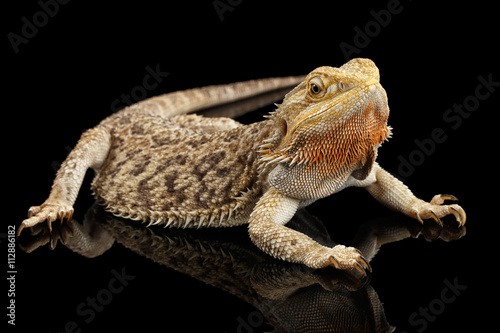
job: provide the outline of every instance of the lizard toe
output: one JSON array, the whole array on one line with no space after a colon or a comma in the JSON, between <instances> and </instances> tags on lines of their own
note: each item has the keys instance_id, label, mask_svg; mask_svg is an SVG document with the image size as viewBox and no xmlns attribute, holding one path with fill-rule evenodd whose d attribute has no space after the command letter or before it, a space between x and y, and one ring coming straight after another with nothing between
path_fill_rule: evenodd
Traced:
<instances>
[{"instance_id":1,"label":"lizard toe","mask_svg":"<svg viewBox=\"0 0 500 333\"><path fill-rule=\"evenodd\" d=\"M72 206L62 203L53 203L47 202L39 206L34 206L29 209L29 217L22 222L18 230L18 236L26 228L30 228L35 226L46 221L48 225L50 231L52 231L52 223L57 220L61 220L62 223L65 219L70 220L74 211Z\"/></svg>"}]
</instances>

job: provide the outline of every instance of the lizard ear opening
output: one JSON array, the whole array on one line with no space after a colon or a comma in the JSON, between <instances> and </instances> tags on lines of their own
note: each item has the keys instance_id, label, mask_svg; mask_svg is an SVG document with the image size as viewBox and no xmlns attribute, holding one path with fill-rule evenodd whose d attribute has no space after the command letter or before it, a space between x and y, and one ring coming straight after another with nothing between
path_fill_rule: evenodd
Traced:
<instances>
[{"instance_id":1,"label":"lizard ear opening","mask_svg":"<svg viewBox=\"0 0 500 333\"><path fill-rule=\"evenodd\" d=\"M282 134L284 137L287 133L288 129L288 125L286 120L284 119L282 119L281 122L281 127L282 125L281 131L282 129Z\"/></svg>"}]
</instances>

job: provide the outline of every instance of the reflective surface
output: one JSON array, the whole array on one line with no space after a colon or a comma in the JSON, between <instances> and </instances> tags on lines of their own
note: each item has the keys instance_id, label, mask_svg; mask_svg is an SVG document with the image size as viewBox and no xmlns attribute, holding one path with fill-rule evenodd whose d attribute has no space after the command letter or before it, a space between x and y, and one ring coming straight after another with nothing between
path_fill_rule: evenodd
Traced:
<instances>
[{"instance_id":1,"label":"reflective surface","mask_svg":"<svg viewBox=\"0 0 500 333\"><path fill-rule=\"evenodd\" d=\"M73 319L61 322L60 327L68 327L77 331L95 324L98 318L111 311L118 299L132 309L143 307L146 301L148 307L155 307L163 313L162 317L147 318L150 322L167 320L174 326L178 319L175 313L184 301L208 303L203 294L193 295L189 289L194 280L205 282L211 294L224 294L223 299L211 298L211 307L217 308L223 313L234 306L222 301L230 294L251 306L233 319L233 329L237 332L260 332L273 329L278 332L393 332L375 287L370 282L371 276L363 278L354 271L348 272L332 269L312 270L302 265L291 264L271 258L254 246L250 241L245 227L222 229L183 230L148 227L140 223L115 217L94 204L88 211L82 224L74 220L60 225L56 224L51 235L45 225L32 230L33 235L24 238L20 245L23 251L34 254L46 247L59 251L62 246L72 251L69 259L90 258L98 268L100 259L113 254L114 247L125 247L120 261L126 263L129 259L157 262L154 271L158 276L141 277L126 264L116 265L107 273L107 277L91 277L103 281L102 288L96 289L74 306ZM352 245L360 249L370 262L383 245L418 236L430 241L440 239L447 241L457 240L465 235L465 227L459 228L447 225L442 229L430 222L425 225L400 217L369 221L360 226ZM287 225L306 234L321 243L330 246L336 246L321 221L303 210ZM145 283L160 291L164 286L166 290L178 289L176 294L164 299L156 299L150 295L137 302L137 298L127 296L131 289ZM173 282L166 278L173 269L180 273ZM383 274L375 265L374 274ZM226 321L220 326L229 329ZM51 260L48 252L44 260ZM189 307L183 311L191 312Z\"/></svg>"},{"instance_id":2,"label":"reflective surface","mask_svg":"<svg viewBox=\"0 0 500 333\"><path fill-rule=\"evenodd\" d=\"M16 325L6 332L260 332L272 330L267 321L277 321L293 310L275 297L295 297L296 304L308 304L299 294L314 289L318 295L348 293L350 302L373 327L375 315L366 305L376 303L366 290L372 288L383 305L386 321L399 332L421 333L469 331L486 332L498 327L498 286L497 261L498 227L496 191L499 178L495 162L500 94L498 60L498 11L492 2L455 2L451 5L417 1L316 2L218 1L122 2L108 6L102 2L36 0L5 3L6 51L4 127L14 128L11 132L4 131L3 223L0 239L7 260L7 232L18 227L30 207L46 200L56 171L84 130L93 127L119 107L169 91L267 77L305 74L317 66L344 64L347 57L371 57L381 70L381 81L388 93L394 137L382 146L377 161L392 174L399 174L418 197L427 200L440 193L456 194L467 213L467 235L455 241L426 241L423 235L382 245L371 261L373 273L367 287L359 287L355 279L313 280L324 273L303 271L298 266L292 270L304 284L284 285L277 279L264 283L253 282L245 292L235 291L256 277L257 267L248 273L248 266L262 267L269 260L256 250L242 251L255 260L241 268L240 280L214 276L196 277L152 260L155 244L167 241L161 228L150 231L159 237L138 245L144 255L130 250L120 238L84 222L92 235L102 237L100 248L89 242L81 242L78 252L83 253L94 247L95 258L85 257L59 243L52 251L48 242L29 253L15 247L15 296L7 296L9 284L2 291L5 303L15 299ZM312 204L307 210L321 220L332 240L340 244L354 245L357 233L378 236L377 229L364 227L372 222L400 226L410 224L411 236L419 232L411 219L389 212L361 189L348 189ZM89 173L75 205L75 219L81 224L92 202ZM216 230L204 236L241 245L248 244L245 227L237 230ZM171 259L179 268L184 262L212 267L224 258L201 259L198 254ZM242 122L259 121L272 107L243 116ZM190 238L184 246L212 251L211 247ZM16 243L26 246L37 239L25 231ZM458 234L454 221L444 221L451 231L440 234L442 238ZM426 221L428 240L439 234L432 221ZM153 78L147 67L170 75ZM226 270L240 272L239 268L227 263ZM130 223L128 227L145 232L143 227ZM267 284L277 290L274 295L264 288ZM40 246L49 239L38 239Z\"/></svg>"}]
</instances>

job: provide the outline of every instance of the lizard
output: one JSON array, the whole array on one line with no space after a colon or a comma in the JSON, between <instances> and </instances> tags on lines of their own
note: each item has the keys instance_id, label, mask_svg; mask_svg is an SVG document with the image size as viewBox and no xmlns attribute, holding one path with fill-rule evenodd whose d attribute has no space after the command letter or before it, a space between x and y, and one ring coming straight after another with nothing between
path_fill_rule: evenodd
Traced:
<instances>
[{"instance_id":1,"label":"lizard","mask_svg":"<svg viewBox=\"0 0 500 333\"><path fill-rule=\"evenodd\" d=\"M422 222L430 218L442 225L441 218L452 214L461 226L466 223L466 212L457 204L445 205L445 200L457 201L454 195L437 194L428 202L416 197L404 183L381 167L376 161L379 146L391 137L392 129L388 124L389 109L386 91L380 83L379 69L371 59L355 58L339 67L321 66L304 76L263 79L177 91L150 98L127 107L111 115L83 134L58 171L48 198L42 205L31 207L18 232L46 221L50 227L55 220L71 219L73 206L87 168L96 171L91 187L96 200L114 215L155 225L181 228L228 227L247 224L250 239L260 249L273 257L290 262L303 264L313 269L329 267L345 270L356 270L364 274L372 268L357 248L338 245L331 247L323 246L307 236L286 226L298 209L349 187L364 187L374 198L389 208ZM191 113L284 88L291 89L273 111L261 121L245 125L226 117L209 118Z\"/></svg>"}]
</instances>

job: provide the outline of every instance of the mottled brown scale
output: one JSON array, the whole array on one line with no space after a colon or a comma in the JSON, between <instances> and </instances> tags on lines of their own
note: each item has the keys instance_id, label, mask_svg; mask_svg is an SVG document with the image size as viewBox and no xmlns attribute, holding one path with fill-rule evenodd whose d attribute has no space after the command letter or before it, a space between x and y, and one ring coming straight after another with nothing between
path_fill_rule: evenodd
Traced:
<instances>
[{"instance_id":1,"label":"mottled brown scale","mask_svg":"<svg viewBox=\"0 0 500 333\"><path fill-rule=\"evenodd\" d=\"M213 215L212 226L226 226L226 219L220 220L221 214L230 215L236 218L254 205L261 190L255 185L266 175L257 173L258 148L262 141L270 136L273 127L271 121L265 121L246 126L242 126L233 120L187 115L166 119L153 115L134 115L131 122L123 122L118 119L108 125L114 137L127 137L127 145L118 142L113 145L107 158L92 185L95 194L109 210L120 215L166 223L173 218L172 225L184 226L187 217L193 220L187 227L208 226ZM201 225L197 223L202 215L206 217ZM247 195L245 200L236 198ZM238 199L241 203L237 210ZM242 218L241 223L247 222ZM243 136L247 140L240 140Z\"/></svg>"},{"instance_id":2,"label":"mottled brown scale","mask_svg":"<svg viewBox=\"0 0 500 333\"><path fill-rule=\"evenodd\" d=\"M321 245L305 235L285 226L299 208L351 186L364 188L376 199L390 208L420 221L431 218L441 223L440 218L452 214L462 226L466 220L465 211L458 205L443 205L445 200L457 200L452 195L437 195L429 202L417 198L403 183L380 167L376 161L379 146L390 137L391 130L387 124L389 109L386 93L380 83L378 69L370 59L354 59L338 68L322 66L305 77L272 78L187 90L154 97L131 106L105 119L97 126L85 132L58 172L48 199L41 205L30 208L30 217L23 221L19 231L47 220L50 226L57 219L71 218L74 203L86 171L91 168L97 171L92 186L97 199L116 215L153 224L186 228L231 226L248 223L249 236L256 246L274 257L316 268L330 266L342 269L357 269L362 275L371 268L358 250L340 245L331 248ZM266 121L244 125L228 118L207 118L186 113L204 110L213 115L220 111L241 114L275 100L284 90L294 87Z\"/></svg>"}]
</instances>

